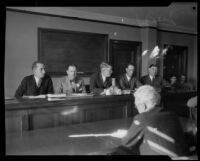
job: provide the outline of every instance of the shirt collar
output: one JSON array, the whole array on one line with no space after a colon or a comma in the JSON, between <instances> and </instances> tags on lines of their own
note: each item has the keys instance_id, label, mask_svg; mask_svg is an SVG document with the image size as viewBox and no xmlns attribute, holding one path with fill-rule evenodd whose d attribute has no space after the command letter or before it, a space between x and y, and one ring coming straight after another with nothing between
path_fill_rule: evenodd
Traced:
<instances>
[{"instance_id":1,"label":"shirt collar","mask_svg":"<svg viewBox=\"0 0 200 161\"><path fill-rule=\"evenodd\" d=\"M70 81L68 82L76 82L77 81L77 77L74 78L74 80L70 80L69 76L67 74L66 79Z\"/></svg>"},{"instance_id":2,"label":"shirt collar","mask_svg":"<svg viewBox=\"0 0 200 161\"><path fill-rule=\"evenodd\" d=\"M34 78L37 84L39 82L40 78L36 77L35 75Z\"/></svg>"},{"instance_id":3,"label":"shirt collar","mask_svg":"<svg viewBox=\"0 0 200 161\"><path fill-rule=\"evenodd\" d=\"M103 82L105 82L106 78L103 74L101 74Z\"/></svg>"},{"instance_id":4,"label":"shirt collar","mask_svg":"<svg viewBox=\"0 0 200 161\"><path fill-rule=\"evenodd\" d=\"M130 77L129 77L126 73L126 76L128 81L132 78Z\"/></svg>"},{"instance_id":5,"label":"shirt collar","mask_svg":"<svg viewBox=\"0 0 200 161\"><path fill-rule=\"evenodd\" d=\"M149 75L149 76L152 81L154 77L151 75Z\"/></svg>"}]
</instances>

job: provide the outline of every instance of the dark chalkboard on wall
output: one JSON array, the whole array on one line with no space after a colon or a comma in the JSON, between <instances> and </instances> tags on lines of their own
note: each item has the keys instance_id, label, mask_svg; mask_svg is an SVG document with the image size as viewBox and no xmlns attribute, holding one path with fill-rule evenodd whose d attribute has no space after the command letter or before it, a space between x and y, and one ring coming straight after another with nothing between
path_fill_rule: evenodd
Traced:
<instances>
[{"instance_id":1,"label":"dark chalkboard on wall","mask_svg":"<svg viewBox=\"0 0 200 161\"><path fill-rule=\"evenodd\" d=\"M76 64L78 68L78 73L84 75L89 75L95 72L99 69L99 66L102 61L107 61L108 35L104 34L89 33L83 32L70 31L50 29L38 28L38 56L39 60L45 63L46 69L49 74L54 75L66 75L66 68L67 64Z\"/></svg>"}]
</instances>

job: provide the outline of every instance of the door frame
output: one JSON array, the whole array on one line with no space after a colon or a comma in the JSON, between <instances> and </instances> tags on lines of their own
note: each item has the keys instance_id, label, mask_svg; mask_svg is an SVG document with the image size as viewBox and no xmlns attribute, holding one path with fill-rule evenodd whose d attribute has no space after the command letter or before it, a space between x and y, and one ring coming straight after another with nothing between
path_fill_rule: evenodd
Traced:
<instances>
[{"instance_id":1,"label":"door frame","mask_svg":"<svg viewBox=\"0 0 200 161\"><path fill-rule=\"evenodd\" d=\"M185 65L183 65L185 69L184 68L183 73L179 73L181 74L179 75L177 75L178 79L179 79L181 75L182 74L183 74L186 76L186 81L188 81L188 46L180 45L168 44L164 44L163 46L164 48L168 46L170 46L182 48L184 49L185 53L182 53L186 55L183 55L183 64ZM165 61L163 58L163 68L164 66L164 61ZM163 78L164 76L164 67L162 73L163 71Z\"/></svg>"}]
</instances>

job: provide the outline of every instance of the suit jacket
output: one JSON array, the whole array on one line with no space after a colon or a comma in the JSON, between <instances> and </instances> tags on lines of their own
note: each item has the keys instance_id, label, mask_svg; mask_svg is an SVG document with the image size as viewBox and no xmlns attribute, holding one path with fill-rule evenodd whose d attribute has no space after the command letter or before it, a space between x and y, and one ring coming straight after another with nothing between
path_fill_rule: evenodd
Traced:
<instances>
[{"instance_id":1,"label":"suit jacket","mask_svg":"<svg viewBox=\"0 0 200 161\"><path fill-rule=\"evenodd\" d=\"M90 91L96 93L101 93L103 90L108 88L112 86L112 81L111 77L107 77L104 83L103 84L103 79L101 73L102 72L97 72L99 73L95 73L91 76L90 83Z\"/></svg>"},{"instance_id":2,"label":"suit jacket","mask_svg":"<svg viewBox=\"0 0 200 161\"><path fill-rule=\"evenodd\" d=\"M32 75L24 77L21 83L16 91L15 96L16 97L22 97L23 95L30 96L34 96L42 94L50 94L54 93L53 84L51 79L50 76L46 75L42 78L42 80L41 84L39 88L37 87L36 82L34 76L35 75Z\"/></svg>"},{"instance_id":3,"label":"suit jacket","mask_svg":"<svg viewBox=\"0 0 200 161\"><path fill-rule=\"evenodd\" d=\"M179 90L180 86L178 83L173 83L175 84L170 84L170 89L171 91L175 91Z\"/></svg>"},{"instance_id":4,"label":"suit jacket","mask_svg":"<svg viewBox=\"0 0 200 161\"><path fill-rule=\"evenodd\" d=\"M180 83L179 86L179 90L188 91L192 90L193 88L192 84L188 83Z\"/></svg>"},{"instance_id":5,"label":"suit jacket","mask_svg":"<svg viewBox=\"0 0 200 161\"><path fill-rule=\"evenodd\" d=\"M71 82L68 77L69 76L66 76L62 78L58 81L58 83L56 87L55 93L66 93L64 94L79 93L86 92L84 84L84 81L81 79L77 77L75 78L74 83L76 84L76 88L74 89Z\"/></svg>"},{"instance_id":6,"label":"suit jacket","mask_svg":"<svg viewBox=\"0 0 200 161\"><path fill-rule=\"evenodd\" d=\"M119 79L119 85L120 89L124 90L128 89L129 90L135 90L133 89L137 88L142 85L135 77L132 77L128 82L127 76L126 78L126 74L123 74Z\"/></svg>"},{"instance_id":7,"label":"suit jacket","mask_svg":"<svg viewBox=\"0 0 200 161\"><path fill-rule=\"evenodd\" d=\"M149 111L139 114L135 116L132 124L127 134L122 140L122 145L126 147L131 150L131 149L136 151L134 152L140 155L167 155L173 157L180 156L184 156L188 155L189 149L187 142L186 144L186 139L184 135L183 130L179 121L177 117L174 113L167 111L159 107L155 107L155 108Z\"/></svg>"},{"instance_id":8,"label":"suit jacket","mask_svg":"<svg viewBox=\"0 0 200 161\"><path fill-rule=\"evenodd\" d=\"M161 78L161 77L157 75L151 82L151 80L149 75L146 75L141 78L141 82L143 85L147 85L145 84L153 86L155 88L159 91L161 91L163 87L167 85L167 82Z\"/></svg>"}]
</instances>

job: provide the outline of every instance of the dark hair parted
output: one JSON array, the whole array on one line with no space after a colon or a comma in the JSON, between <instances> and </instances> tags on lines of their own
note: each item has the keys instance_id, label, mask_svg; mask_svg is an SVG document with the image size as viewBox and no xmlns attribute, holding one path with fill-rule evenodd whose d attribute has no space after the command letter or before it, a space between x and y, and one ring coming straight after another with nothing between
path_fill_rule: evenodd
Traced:
<instances>
[{"instance_id":1,"label":"dark hair parted","mask_svg":"<svg viewBox=\"0 0 200 161\"><path fill-rule=\"evenodd\" d=\"M75 64L69 64L66 66L66 70L68 70L70 66L75 67L77 70L77 65Z\"/></svg>"},{"instance_id":2,"label":"dark hair parted","mask_svg":"<svg viewBox=\"0 0 200 161\"><path fill-rule=\"evenodd\" d=\"M129 66L130 65L134 67L134 64L130 62L125 64L125 68L128 68Z\"/></svg>"},{"instance_id":3,"label":"dark hair parted","mask_svg":"<svg viewBox=\"0 0 200 161\"><path fill-rule=\"evenodd\" d=\"M44 63L40 61L34 61L32 65L32 71L37 65L38 64L43 64L44 66Z\"/></svg>"},{"instance_id":4,"label":"dark hair parted","mask_svg":"<svg viewBox=\"0 0 200 161\"><path fill-rule=\"evenodd\" d=\"M150 67L148 68L154 67L158 67L154 64L152 64L148 66Z\"/></svg>"}]
</instances>

